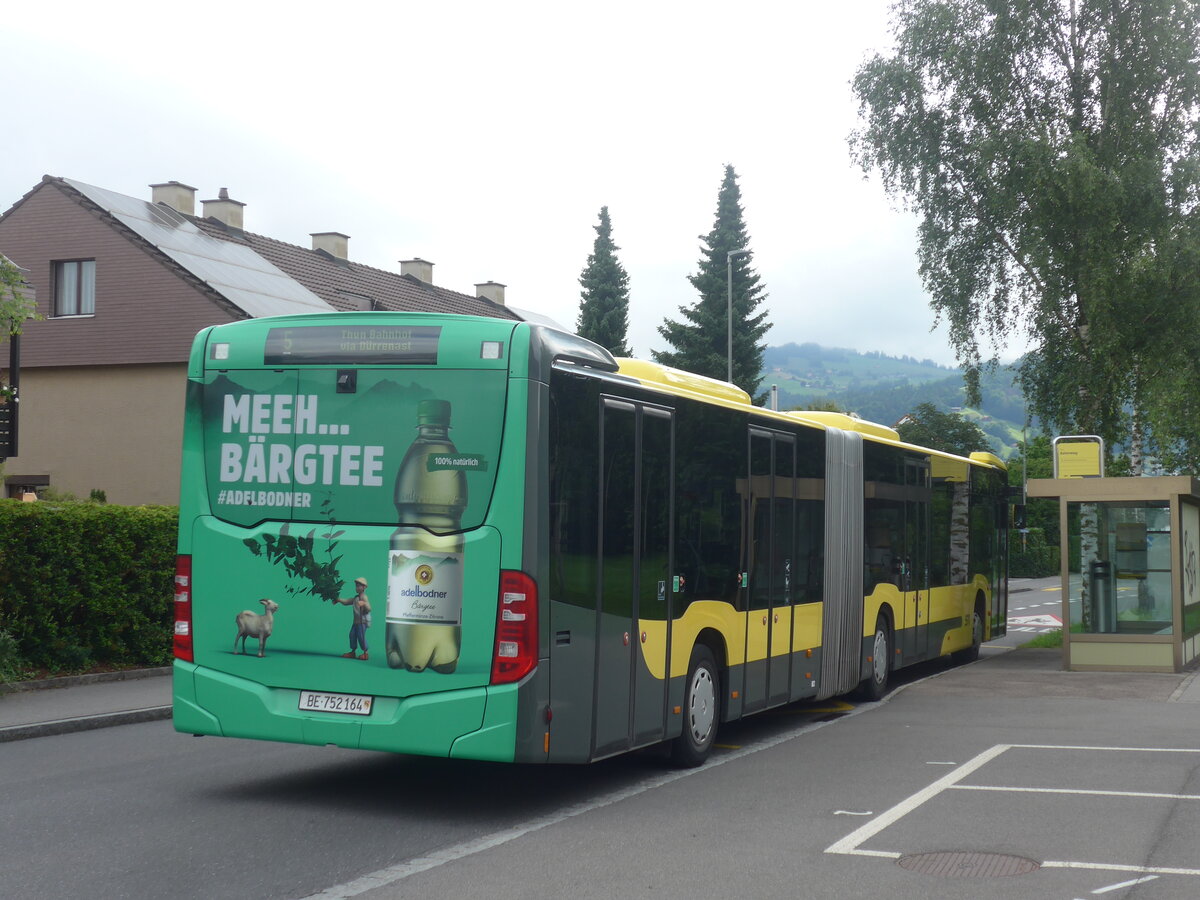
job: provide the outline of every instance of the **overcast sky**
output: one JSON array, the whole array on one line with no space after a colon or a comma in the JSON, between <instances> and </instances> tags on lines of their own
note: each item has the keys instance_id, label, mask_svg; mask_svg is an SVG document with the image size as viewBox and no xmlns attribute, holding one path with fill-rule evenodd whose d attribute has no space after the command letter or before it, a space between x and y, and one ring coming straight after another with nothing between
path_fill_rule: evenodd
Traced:
<instances>
[{"instance_id":1,"label":"overcast sky","mask_svg":"<svg viewBox=\"0 0 1200 900\"><path fill-rule=\"evenodd\" d=\"M768 292L769 345L803 341L954 363L943 330L930 331L934 320L915 270L915 218L894 208L878 182L852 167L846 142L858 114L848 83L864 56L888 44L886 0L712 3L611 0L592 4L553 2L329 2L53 3L53 14L25 3L4 10L0 70L5 115L0 210L6 209L49 173L149 200L150 184L175 179L198 188L198 199L213 199L221 186L245 205L246 230L309 247L312 231L348 233L352 260L396 271L398 260L420 257L433 262L435 284L473 294L475 282L506 283L508 302L575 327L580 274L592 249L599 208L609 206L620 259L631 276L630 340L638 356L664 347L656 326L697 299L689 282L712 224L725 163L736 167L756 267Z\"/></svg>"}]
</instances>

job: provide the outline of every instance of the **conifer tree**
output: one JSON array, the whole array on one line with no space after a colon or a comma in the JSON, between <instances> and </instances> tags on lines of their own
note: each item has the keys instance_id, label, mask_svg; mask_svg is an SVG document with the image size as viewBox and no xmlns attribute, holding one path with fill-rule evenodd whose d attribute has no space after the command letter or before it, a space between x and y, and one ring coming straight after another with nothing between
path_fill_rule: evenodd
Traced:
<instances>
[{"instance_id":1,"label":"conifer tree","mask_svg":"<svg viewBox=\"0 0 1200 900\"><path fill-rule=\"evenodd\" d=\"M629 295L628 274L616 256L617 247L612 238L612 229L608 206L603 206L599 214L599 225L594 226L597 236L579 281L582 288L580 312L577 327L578 334L608 349L614 356L627 357L633 355L627 344Z\"/></svg>"},{"instance_id":2,"label":"conifer tree","mask_svg":"<svg viewBox=\"0 0 1200 900\"><path fill-rule=\"evenodd\" d=\"M728 347L729 295L727 276L728 253L745 250L732 258L732 359L733 383L745 390L761 404L766 396L757 394L763 375L763 336L771 326L766 320L766 311L756 312L767 296L758 276L753 270L736 173L731 165L726 165L724 178L719 193L715 224L708 235L702 235L702 253L697 274L688 276L701 298L690 307L679 307L684 321L665 320L658 330L674 350L653 353L654 359L663 364L722 380L727 378L729 361Z\"/></svg>"}]
</instances>

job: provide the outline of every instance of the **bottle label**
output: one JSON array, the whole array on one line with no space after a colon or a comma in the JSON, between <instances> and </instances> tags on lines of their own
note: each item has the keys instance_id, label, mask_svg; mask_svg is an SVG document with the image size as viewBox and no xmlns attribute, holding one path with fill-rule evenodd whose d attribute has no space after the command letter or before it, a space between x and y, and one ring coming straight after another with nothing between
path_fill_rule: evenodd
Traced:
<instances>
[{"instance_id":1,"label":"bottle label","mask_svg":"<svg viewBox=\"0 0 1200 900\"><path fill-rule=\"evenodd\" d=\"M391 550L389 554L389 575L387 589L387 622L393 623L461 625L463 589L463 553L434 553Z\"/></svg>"}]
</instances>

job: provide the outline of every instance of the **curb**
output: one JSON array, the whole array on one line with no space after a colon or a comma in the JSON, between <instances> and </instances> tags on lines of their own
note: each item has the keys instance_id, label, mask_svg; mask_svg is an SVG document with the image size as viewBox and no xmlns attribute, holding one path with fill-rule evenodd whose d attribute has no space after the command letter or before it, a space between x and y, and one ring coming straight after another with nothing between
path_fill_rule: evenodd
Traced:
<instances>
[{"instance_id":1,"label":"curb","mask_svg":"<svg viewBox=\"0 0 1200 900\"><path fill-rule=\"evenodd\" d=\"M125 670L121 671L56 677L47 679L5 683L0 683L0 694L39 690L63 688L89 684L133 680L170 675L173 670L172 665L154 668Z\"/></svg>"},{"instance_id":2,"label":"curb","mask_svg":"<svg viewBox=\"0 0 1200 900\"><path fill-rule=\"evenodd\" d=\"M70 718L47 722L12 726L0 728L0 743L97 729L106 727L169 719L172 713L172 706L161 706L128 711Z\"/></svg>"}]
</instances>

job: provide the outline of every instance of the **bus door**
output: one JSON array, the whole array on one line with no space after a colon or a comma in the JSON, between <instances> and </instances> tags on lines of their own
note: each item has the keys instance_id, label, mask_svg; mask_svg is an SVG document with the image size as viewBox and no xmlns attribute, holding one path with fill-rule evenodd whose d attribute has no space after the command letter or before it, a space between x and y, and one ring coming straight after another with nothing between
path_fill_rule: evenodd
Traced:
<instances>
[{"instance_id":1,"label":"bus door","mask_svg":"<svg viewBox=\"0 0 1200 900\"><path fill-rule=\"evenodd\" d=\"M668 609L673 490L673 414L668 410L613 398L603 398L601 410L600 535L596 645L597 661L594 705L593 758L660 740L665 736L669 626Z\"/></svg>"},{"instance_id":2,"label":"bus door","mask_svg":"<svg viewBox=\"0 0 1200 900\"><path fill-rule=\"evenodd\" d=\"M743 592L747 611L746 663L743 690L745 711L749 712L767 705L786 702L790 694L793 571L795 524L795 438L791 435L751 428L749 461L750 467L747 526L750 531L745 543L748 558L744 567L746 577Z\"/></svg>"},{"instance_id":3,"label":"bus door","mask_svg":"<svg viewBox=\"0 0 1200 900\"><path fill-rule=\"evenodd\" d=\"M929 620L931 612L930 589L930 473L928 461L911 459L905 459L905 598L911 609L912 641L908 646L915 659L929 655Z\"/></svg>"}]
</instances>

